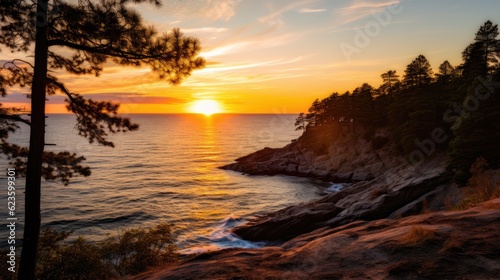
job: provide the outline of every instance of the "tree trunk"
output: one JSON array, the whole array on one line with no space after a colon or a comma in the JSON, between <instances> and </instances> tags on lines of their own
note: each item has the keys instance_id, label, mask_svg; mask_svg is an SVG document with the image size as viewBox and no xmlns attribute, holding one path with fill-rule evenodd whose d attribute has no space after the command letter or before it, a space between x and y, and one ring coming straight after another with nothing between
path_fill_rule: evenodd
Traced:
<instances>
[{"instance_id":1,"label":"tree trunk","mask_svg":"<svg viewBox=\"0 0 500 280\"><path fill-rule=\"evenodd\" d=\"M25 196L25 222L22 251L18 279L29 280L35 278L35 274L40 227L41 220L40 207L41 191L42 159L45 143L45 107L48 46L47 41L47 20L48 0L38 0L37 5L36 33L35 46L35 63L32 87L31 104L31 113L30 142L27 166Z\"/></svg>"}]
</instances>

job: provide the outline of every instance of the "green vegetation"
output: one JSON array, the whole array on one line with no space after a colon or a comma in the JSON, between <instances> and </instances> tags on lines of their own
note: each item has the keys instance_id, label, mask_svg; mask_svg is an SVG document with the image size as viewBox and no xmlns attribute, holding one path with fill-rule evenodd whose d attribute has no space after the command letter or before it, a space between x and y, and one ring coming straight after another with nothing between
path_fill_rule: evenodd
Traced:
<instances>
[{"instance_id":1,"label":"green vegetation","mask_svg":"<svg viewBox=\"0 0 500 280\"><path fill-rule=\"evenodd\" d=\"M478 30L474 42L463 51L463 64L456 66L451 65L449 61L444 61L439 67L439 72L434 74L429 62L424 55L417 56L407 67L401 80L394 69L381 74L383 82L377 89L365 83L351 92L340 94L336 92L321 100L317 98L309 109L308 113L299 115L296 125L298 129L304 130L304 136L313 131L330 129L335 127L344 133L348 131L356 133L371 143L374 149L379 149L391 141L402 155L408 156L410 163L419 162L437 152L447 152L449 161L448 166L449 171L454 172L456 181L465 184L471 175L469 168L479 156L489 161L491 169L499 167L500 161L500 61L500 44L498 26L488 21ZM376 129L386 128L390 133L388 139L374 137ZM353 129L345 130L346 124Z\"/></svg>"},{"instance_id":2,"label":"green vegetation","mask_svg":"<svg viewBox=\"0 0 500 280\"><path fill-rule=\"evenodd\" d=\"M129 229L114 237L109 237L100 242L93 243L80 237L72 241L66 241L72 232L57 232L50 228L45 229L41 233L38 251L39 259L36 274L36 279L106 279L115 278L119 279L127 275L137 274L148 269L176 261L177 257L176 249L169 224L160 224L148 230L142 229ZM1 252L1 262L0 269L7 272L7 252ZM16 275L12 273L5 273L0 279L15 279Z\"/></svg>"}]
</instances>

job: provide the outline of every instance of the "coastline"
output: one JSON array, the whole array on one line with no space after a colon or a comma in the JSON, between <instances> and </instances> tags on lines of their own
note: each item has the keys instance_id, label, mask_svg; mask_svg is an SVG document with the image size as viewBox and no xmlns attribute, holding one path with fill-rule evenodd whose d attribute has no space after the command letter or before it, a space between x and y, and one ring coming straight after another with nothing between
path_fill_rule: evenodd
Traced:
<instances>
[{"instance_id":1,"label":"coastline","mask_svg":"<svg viewBox=\"0 0 500 280\"><path fill-rule=\"evenodd\" d=\"M500 199L496 199L466 211L439 212L419 215L398 219L385 219L373 221L359 221L335 228L324 227L293 239L280 246L273 246L257 249L228 249L201 254L173 265L154 269L130 278L135 280L158 279L331 279L495 279L500 271L498 235L500 228Z\"/></svg>"},{"instance_id":2,"label":"coastline","mask_svg":"<svg viewBox=\"0 0 500 280\"><path fill-rule=\"evenodd\" d=\"M365 279L374 277L378 279L460 279L469 278L494 279L500 272L500 245L497 241L500 230L500 199L490 200L470 209L461 211L451 211L449 205L454 205L464 198L463 189L451 181L452 175L446 171L446 155L440 152L430 156L423 162L410 166L388 145L374 149L370 142L360 139L346 138L322 146L321 151L317 150L317 140L326 139L325 135L319 134L313 136L302 137L282 148L274 149L267 148L238 159L233 163L220 168L250 175L289 175L314 178L338 183L349 182L350 186L314 201L293 206L257 217L231 231L242 239L255 242L267 242L268 246L255 249L226 249L187 256L186 260L168 267L154 269L130 279ZM500 171L496 170L495 176L500 176Z\"/></svg>"}]
</instances>

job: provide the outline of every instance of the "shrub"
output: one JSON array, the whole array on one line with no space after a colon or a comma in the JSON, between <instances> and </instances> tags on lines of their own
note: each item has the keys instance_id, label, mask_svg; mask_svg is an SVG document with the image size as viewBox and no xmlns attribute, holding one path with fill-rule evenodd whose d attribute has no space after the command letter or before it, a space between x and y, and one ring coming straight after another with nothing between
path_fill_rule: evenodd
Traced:
<instances>
[{"instance_id":1,"label":"shrub","mask_svg":"<svg viewBox=\"0 0 500 280\"><path fill-rule=\"evenodd\" d=\"M73 279L86 280L117 278L142 272L152 267L156 267L176 261L178 257L177 251L171 231L171 225L163 223L149 229L127 229L115 237L109 237L100 242L92 242L80 237L72 241L67 241L72 232L63 231L58 232L50 228L43 229L40 236L38 265L36 275L38 279ZM1 251L0 268L7 272L7 251ZM0 279L16 279L17 274L9 273L0 273Z\"/></svg>"},{"instance_id":2,"label":"shrub","mask_svg":"<svg viewBox=\"0 0 500 280\"><path fill-rule=\"evenodd\" d=\"M64 243L63 241L70 236L70 232L57 232L49 228L42 231L40 238L39 255L39 260L37 270L37 279L105 279L107 274L107 270L103 262L100 248L95 244L93 244L80 237L73 241Z\"/></svg>"},{"instance_id":3,"label":"shrub","mask_svg":"<svg viewBox=\"0 0 500 280\"><path fill-rule=\"evenodd\" d=\"M484 158L480 157L472 165L470 169L472 176L468 181L467 185L464 189L464 199L453 209L458 210L463 210L471 208L483 202L496 198L500 197L500 182L495 177L495 172L489 170L485 170L488 165L487 161Z\"/></svg>"},{"instance_id":4,"label":"shrub","mask_svg":"<svg viewBox=\"0 0 500 280\"><path fill-rule=\"evenodd\" d=\"M107 263L116 270L120 275L135 274L145 271L147 268L159 266L177 260L176 247L172 241L171 229L169 225L165 224L161 224L147 231L143 229L131 229L124 232L117 237L109 238L102 246L103 252L103 256Z\"/></svg>"}]
</instances>

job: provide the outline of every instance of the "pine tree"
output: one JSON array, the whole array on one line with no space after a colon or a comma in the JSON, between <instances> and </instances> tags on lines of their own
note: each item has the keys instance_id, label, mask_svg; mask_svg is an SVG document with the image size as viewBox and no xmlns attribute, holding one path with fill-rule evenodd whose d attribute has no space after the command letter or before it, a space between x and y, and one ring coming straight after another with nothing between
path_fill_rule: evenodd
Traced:
<instances>
[{"instance_id":1,"label":"pine tree","mask_svg":"<svg viewBox=\"0 0 500 280\"><path fill-rule=\"evenodd\" d=\"M445 60L439 67L439 73L437 74L438 78L439 81L444 82L449 82L455 73L455 69L448 60Z\"/></svg>"},{"instance_id":2,"label":"pine tree","mask_svg":"<svg viewBox=\"0 0 500 280\"><path fill-rule=\"evenodd\" d=\"M424 55L420 55L410 63L406 68L403 82L407 88L416 87L420 87L425 85L429 85L433 80L432 76L433 72L430 64Z\"/></svg>"},{"instance_id":3,"label":"pine tree","mask_svg":"<svg viewBox=\"0 0 500 280\"><path fill-rule=\"evenodd\" d=\"M499 34L498 25L493 25L493 23L489 20L482 25L476 34L475 41L481 44L484 52L483 57L483 62L486 66L488 70L494 69L498 67L498 57L500 53L500 42L497 38Z\"/></svg>"},{"instance_id":4,"label":"pine tree","mask_svg":"<svg viewBox=\"0 0 500 280\"><path fill-rule=\"evenodd\" d=\"M382 92L390 95L394 93L394 88L396 83L399 82L399 75L397 75L395 70L390 70L385 73L382 74L381 77L383 80L383 85L381 86Z\"/></svg>"},{"instance_id":5,"label":"pine tree","mask_svg":"<svg viewBox=\"0 0 500 280\"><path fill-rule=\"evenodd\" d=\"M198 56L200 47L197 39L186 37L176 28L171 32L160 35L155 28L145 24L138 13L129 7L130 3L149 3L160 5L159 0L137 0L97 1L87 0L73 1L53 0L49 6L49 0L38 0L35 4L30 0L1 0L0 5L0 44L13 52L29 52L34 48L34 64L27 61L14 60L4 65L0 71L0 91L4 96L10 86L31 86L31 119L25 119L16 114L8 114L3 109L1 135L14 130L17 122L21 122L30 125L30 148L19 147L6 142L6 137L2 137L2 150L14 160L26 174L25 211L25 225L19 279L34 279L40 223L41 176L51 180L60 178L65 184L74 172L83 175L90 175L89 169L79 165L83 158L67 152L56 154L44 151L45 117L45 103L47 95L62 94L66 97L67 108L77 116L77 127L79 134L87 138L90 142L112 147L113 143L107 140L108 133L136 130L138 126L126 118L117 116L119 105L109 102L94 101L70 90L52 74L62 71L77 75L88 74L99 76L108 61L121 65L138 67L149 66L159 79L163 79L172 84L178 84L194 70L204 66L204 60ZM56 50L63 47L67 50L63 53ZM22 161L27 154L27 162Z\"/></svg>"}]
</instances>

